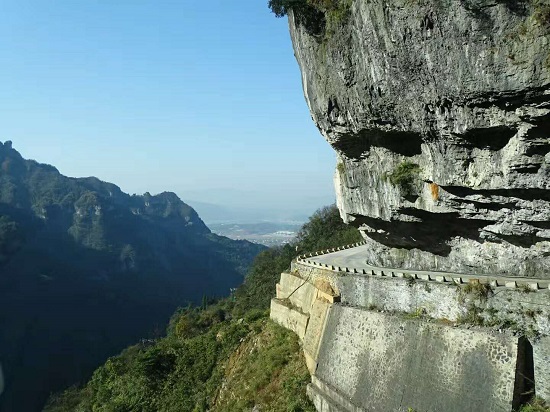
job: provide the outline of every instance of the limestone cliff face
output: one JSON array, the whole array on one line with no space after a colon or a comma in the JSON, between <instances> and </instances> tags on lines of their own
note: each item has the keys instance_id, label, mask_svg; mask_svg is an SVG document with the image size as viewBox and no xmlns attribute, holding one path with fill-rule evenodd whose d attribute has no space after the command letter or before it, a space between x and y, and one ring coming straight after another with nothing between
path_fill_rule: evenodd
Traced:
<instances>
[{"instance_id":1,"label":"limestone cliff face","mask_svg":"<svg viewBox=\"0 0 550 412\"><path fill-rule=\"evenodd\" d=\"M302 72L304 92L314 120L322 134L337 152L338 162L335 179L338 206L345 221L359 227L373 248L367 258L372 265L522 275L550 276L550 1L462 0L351 0L348 14L333 22L324 35L311 35L293 13L288 17L296 56Z\"/></svg>"}]
</instances>

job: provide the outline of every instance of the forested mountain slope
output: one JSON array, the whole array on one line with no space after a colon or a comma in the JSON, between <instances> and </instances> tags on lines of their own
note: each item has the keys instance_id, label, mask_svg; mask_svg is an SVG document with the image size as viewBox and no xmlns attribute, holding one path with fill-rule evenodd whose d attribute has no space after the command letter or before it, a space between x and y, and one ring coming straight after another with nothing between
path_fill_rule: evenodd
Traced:
<instances>
[{"instance_id":1,"label":"forested mountain slope","mask_svg":"<svg viewBox=\"0 0 550 412\"><path fill-rule=\"evenodd\" d=\"M5 392L0 396L0 411L37 411L51 392L87 377L97 365L132 342L152 336L164 326L171 313L187 302L200 302L204 296L224 296L240 283L253 258L264 247L244 241L234 241L211 233L194 210L172 193L139 196L123 193L116 185L93 178L71 178L63 176L53 167L25 159L7 142L0 145L0 359L6 378Z\"/></svg>"},{"instance_id":2,"label":"forested mountain slope","mask_svg":"<svg viewBox=\"0 0 550 412\"><path fill-rule=\"evenodd\" d=\"M74 387L50 399L46 412L136 411L143 412L206 412L266 411L279 412L315 412L314 408L306 396L306 386L310 379L297 336L268 320L268 308L281 272L287 270L296 254L357 242L361 238L357 229L343 224L336 206L324 208L315 213L299 232L296 243L266 250L257 256L244 282L230 298L223 299L214 304L205 304L178 310L172 317L165 337L136 344L109 360L94 372L92 379L81 388Z\"/></svg>"}]
</instances>

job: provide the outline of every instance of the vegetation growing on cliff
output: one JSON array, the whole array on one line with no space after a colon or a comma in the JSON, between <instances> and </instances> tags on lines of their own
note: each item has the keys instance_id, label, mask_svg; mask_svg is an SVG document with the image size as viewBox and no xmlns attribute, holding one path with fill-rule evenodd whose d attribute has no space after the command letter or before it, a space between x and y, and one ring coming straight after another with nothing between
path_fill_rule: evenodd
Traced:
<instances>
[{"instance_id":1,"label":"vegetation growing on cliff","mask_svg":"<svg viewBox=\"0 0 550 412\"><path fill-rule=\"evenodd\" d=\"M277 17L281 17L285 16L291 11L293 11L298 22L303 25L310 34L316 36L321 37L324 35L329 35L335 31L337 26L344 21L348 17L351 5L351 0L269 0L268 6Z\"/></svg>"},{"instance_id":2,"label":"vegetation growing on cliff","mask_svg":"<svg viewBox=\"0 0 550 412\"><path fill-rule=\"evenodd\" d=\"M536 397L530 402L526 405L522 406L519 412L550 412L550 407L543 399Z\"/></svg>"},{"instance_id":3,"label":"vegetation growing on cliff","mask_svg":"<svg viewBox=\"0 0 550 412\"><path fill-rule=\"evenodd\" d=\"M144 412L163 411L194 412L207 411L242 411L257 406L259 410L272 411L314 412L314 407L305 396L305 388L310 379L296 336L268 320L269 304L281 272L288 268L292 259L299 253L337 246L358 241L360 236L357 230L342 223L336 206L331 206L318 210L301 229L296 243L262 252L257 257L243 284L232 297L213 303L178 310L170 320L166 336L160 339L142 342L125 350L122 354L110 359L94 373L90 381L83 388L73 388L50 399L45 412L140 411Z\"/></svg>"},{"instance_id":4,"label":"vegetation growing on cliff","mask_svg":"<svg viewBox=\"0 0 550 412\"><path fill-rule=\"evenodd\" d=\"M393 171L387 175L387 177L391 183L395 186L399 187L403 192L406 197L413 194L415 190L415 184L421 169L419 165L408 161L402 161Z\"/></svg>"}]
</instances>

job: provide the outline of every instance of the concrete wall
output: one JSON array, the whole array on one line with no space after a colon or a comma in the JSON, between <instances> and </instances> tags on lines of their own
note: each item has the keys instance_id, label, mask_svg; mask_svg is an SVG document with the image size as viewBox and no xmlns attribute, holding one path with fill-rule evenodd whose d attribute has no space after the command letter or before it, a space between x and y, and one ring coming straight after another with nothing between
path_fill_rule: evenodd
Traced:
<instances>
[{"instance_id":1,"label":"concrete wall","mask_svg":"<svg viewBox=\"0 0 550 412\"><path fill-rule=\"evenodd\" d=\"M284 301L273 299L271 303L270 312L270 317L282 326L296 333L301 340L304 338L309 320L309 315L302 312L297 308L290 305Z\"/></svg>"},{"instance_id":2,"label":"concrete wall","mask_svg":"<svg viewBox=\"0 0 550 412\"><path fill-rule=\"evenodd\" d=\"M323 337L315 375L317 379L332 387L355 405L371 411L407 411L408 407L420 411L462 412L467 411L511 411L514 394L518 338L508 334L489 333L485 330L457 328L424 321L403 319L397 316L338 305L331 310Z\"/></svg>"},{"instance_id":3,"label":"concrete wall","mask_svg":"<svg viewBox=\"0 0 550 412\"><path fill-rule=\"evenodd\" d=\"M550 290L546 289L530 292L526 289L509 288L502 286L493 288L486 300L479 301L461 293L465 286L451 282L426 281L419 279L341 272L314 267L303 263L295 262L291 266L295 278L308 279L310 283L329 283L341 302L349 305L398 312L415 312L420 310L430 317L455 321L467 314L468 310L474 307L480 316L492 324L500 323L514 326L517 330L550 337Z\"/></svg>"},{"instance_id":4,"label":"concrete wall","mask_svg":"<svg viewBox=\"0 0 550 412\"><path fill-rule=\"evenodd\" d=\"M550 337L546 336L547 337L542 337L533 343L534 373L536 394L544 399L550 404Z\"/></svg>"},{"instance_id":5,"label":"concrete wall","mask_svg":"<svg viewBox=\"0 0 550 412\"><path fill-rule=\"evenodd\" d=\"M328 270L294 263L291 273L283 273L277 288L277 297L272 304L272 319L296 332L303 342L304 353L313 380L307 392L319 411L406 411L409 407L419 411L510 411L522 401L518 394L530 388L528 380L535 380L536 394L550 401L550 314L548 310L548 291L532 292L508 288L493 288L486 299L478 299L461 293L462 286L447 282L424 282L408 278L372 276ZM452 323L473 308L487 321L500 316L507 327L474 327ZM517 336L526 331L532 333L528 341ZM429 316L420 319L410 313L418 314L420 309Z\"/></svg>"}]
</instances>

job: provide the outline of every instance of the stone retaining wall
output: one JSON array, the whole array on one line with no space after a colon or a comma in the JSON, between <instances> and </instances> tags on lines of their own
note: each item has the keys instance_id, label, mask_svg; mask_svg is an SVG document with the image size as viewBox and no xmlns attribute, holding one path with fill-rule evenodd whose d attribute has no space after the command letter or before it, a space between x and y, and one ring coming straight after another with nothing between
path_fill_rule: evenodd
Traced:
<instances>
[{"instance_id":1,"label":"stone retaining wall","mask_svg":"<svg viewBox=\"0 0 550 412\"><path fill-rule=\"evenodd\" d=\"M292 273L283 273L277 288L277 298L272 303L272 319L295 331L302 341L306 360L313 379L308 392L319 411L406 411L409 407L424 411L463 411L467 410L508 411L521 402L518 393L531 385L520 378L530 366L536 394L550 401L550 318L548 289L530 293L526 288L511 288L496 286L487 289L487 297L481 298L474 293L465 293L468 283L425 281L409 277L385 276L340 271L296 261L292 265ZM479 318L495 323L493 327L457 326L454 321L467 317L473 310ZM482 405L483 409L477 409L472 405ZM528 339L519 338L529 333ZM524 372L516 374L517 367Z\"/></svg>"}]
</instances>

